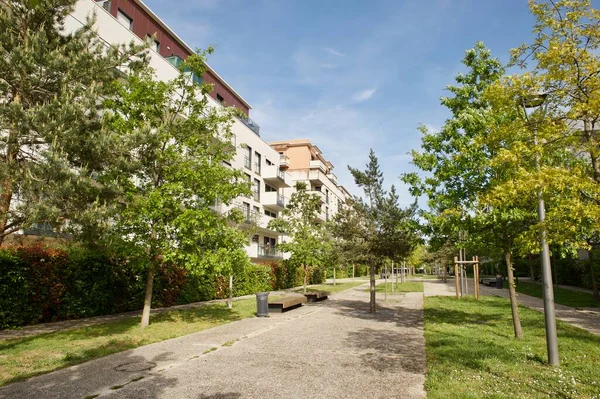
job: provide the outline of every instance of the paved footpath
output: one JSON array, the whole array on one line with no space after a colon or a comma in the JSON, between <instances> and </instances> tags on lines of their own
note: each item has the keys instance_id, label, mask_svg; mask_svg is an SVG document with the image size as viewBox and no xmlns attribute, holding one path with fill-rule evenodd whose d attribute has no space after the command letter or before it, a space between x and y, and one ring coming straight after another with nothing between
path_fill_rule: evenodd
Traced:
<instances>
[{"instance_id":1,"label":"paved footpath","mask_svg":"<svg viewBox=\"0 0 600 399\"><path fill-rule=\"evenodd\" d=\"M424 398L425 355L423 329L423 295L419 293L391 296L383 303L383 295L378 295L380 307L375 317L368 313L367 284L330 296L329 300L266 318L250 318L186 336L149 345L85 363L0 388L0 398L90 398L94 395L104 398L221 398Z\"/></svg>"},{"instance_id":2,"label":"paved footpath","mask_svg":"<svg viewBox=\"0 0 600 399\"><path fill-rule=\"evenodd\" d=\"M578 309L558 304L555 304L556 314L558 319L579 327L596 334L600 334L600 309L596 308L590 308ZM451 296L455 296L454 280L449 278L447 284L440 280L424 280L424 295L429 296L444 295ZM519 304L541 312L543 312L543 300L535 297L519 293L517 293L517 299ZM503 297L509 299L509 294L508 289L499 289L480 284L480 294L483 295ZM469 278L469 283L468 292L472 295L474 291L473 280Z\"/></svg>"}]
</instances>

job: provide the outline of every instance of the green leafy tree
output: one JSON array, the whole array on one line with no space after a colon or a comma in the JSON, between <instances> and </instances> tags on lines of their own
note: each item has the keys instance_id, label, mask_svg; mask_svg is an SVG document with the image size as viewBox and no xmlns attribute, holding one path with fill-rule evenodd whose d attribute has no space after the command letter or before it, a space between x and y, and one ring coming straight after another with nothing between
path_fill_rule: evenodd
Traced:
<instances>
[{"instance_id":1,"label":"green leafy tree","mask_svg":"<svg viewBox=\"0 0 600 399\"><path fill-rule=\"evenodd\" d=\"M117 77L116 68L134 67L142 59L134 56L143 49L132 45L108 46L99 38L93 27L94 21L93 15L77 30L69 32L64 29L65 20L74 8L77 0L22 0L18 1L1 1L0 7L0 122L2 129L0 136L0 246L8 235L39 222L49 223L54 227L60 226L65 217L73 221L81 217L89 217L97 210L106 187L97 184L93 177L112 163L113 146L119 146L114 136L105 132L100 122L102 107L101 99L110 85Z\"/></svg>"},{"instance_id":2,"label":"green leafy tree","mask_svg":"<svg viewBox=\"0 0 600 399\"><path fill-rule=\"evenodd\" d=\"M233 122L231 111L208 106L209 85L196 85L189 76L190 72L202 76L206 52L190 56L180 68L179 76L170 81L159 81L152 70L145 69L127 76L124 83L115 83L113 94L108 101L111 111L105 117L105 123L125 144L129 150L111 172L101 175L100 182L117 182L122 191L121 208L115 216L112 237L119 239L134 259L147 270L146 289L142 321L142 327L148 326L154 276L159 267L171 264L180 264L197 274L209 273L230 274L232 269L249 262L243 247L247 239L246 234L237 229L234 222L241 222L242 214L236 210L222 216L211 207L218 203L229 205L237 196L250 193L240 171L232 169L223 163L231 159L235 150L231 143L232 134L230 128Z\"/></svg>"},{"instance_id":3,"label":"green leafy tree","mask_svg":"<svg viewBox=\"0 0 600 399\"><path fill-rule=\"evenodd\" d=\"M321 206L319 197L308 192L306 183L299 181L294 186L295 190L282 213L281 218L277 218L269 222L269 228L287 234L289 238L287 242L279 244L280 249L291 254L291 261L303 266L303 292L306 293L308 266L320 264L324 259L324 255L328 249L328 243L324 241L324 227L316 221Z\"/></svg>"},{"instance_id":4,"label":"green leafy tree","mask_svg":"<svg viewBox=\"0 0 600 399\"><path fill-rule=\"evenodd\" d=\"M367 228L364 204L349 197L344 204L337 212L330 226L331 233L335 240L335 250L337 251L340 262L353 265L353 267L357 264L368 264L368 247L369 233Z\"/></svg>"},{"instance_id":5,"label":"green leafy tree","mask_svg":"<svg viewBox=\"0 0 600 399\"><path fill-rule=\"evenodd\" d=\"M456 76L457 86L447 87L454 96L442 98L442 103L452 114L439 132L429 132L423 127L422 152L413 151L413 163L422 170L431 174L422 180L415 174L404 175L404 180L411 185L413 194L428 196L430 211L424 213L428 226L429 233L434 235L435 247L439 248L448 243L457 244L460 229L469 232L467 245L482 244L489 248L501 248L507 265L511 304L515 336L520 338L522 334L514 283L512 255L518 248L518 238L533 223L535 203L531 195L506 201L489 201L497 193L503 193L497 187L510 185L517 170L513 165L498 161L500 154L505 154L507 150L506 141L496 139L499 131L508 132L507 126L518 120L517 108L514 100L511 107L500 110L493 107L494 98L486 95L503 74L504 70L498 59L493 58L483 43L477 43L474 48L466 51L463 62L468 69L467 73Z\"/></svg>"},{"instance_id":6,"label":"green leafy tree","mask_svg":"<svg viewBox=\"0 0 600 399\"><path fill-rule=\"evenodd\" d=\"M540 137L540 145L534 149L547 164L548 158L558 150L568 148L572 154L577 154L577 162L572 162L566 167L559 168L555 166L551 172L542 165L543 180L547 189L554 190L547 218L549 238L556 244L578 246L587 244L595 248L599 245L600 225L600 138L598 134L600 119L600 32L600 11L594 8L590 0L558 0L546 2L529 1L530 9L535 19L533 30L534 37L533 42L512 50L512 64L527 67L533 63L531 74L523 77L526 83L521 86L531 91L545 93L545 115L536 115L533 127L546 135ZM590 271L595 297L599 300L597 271L590 264ZM562 129L547 129L553 125L560 125Z\"/></svg>"}]
</instances>

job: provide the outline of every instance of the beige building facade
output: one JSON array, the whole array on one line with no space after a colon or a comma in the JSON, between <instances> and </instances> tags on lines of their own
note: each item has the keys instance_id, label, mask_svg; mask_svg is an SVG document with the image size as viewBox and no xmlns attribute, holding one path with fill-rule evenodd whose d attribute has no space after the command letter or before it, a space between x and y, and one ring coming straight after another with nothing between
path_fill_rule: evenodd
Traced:
<instances>
[{"instance_id":1,"label":"beige building facade","mask_svg":"<svg viewBox=\"0 0 600 399\"><path fill-rule=\"evenodd\" d=\"M334 167L332 163L326 159L319 148L308 139L294 139L269 142L270 146L278 152L280 157L280 166L291 176L294 186L297 181L305 182L310 192L317 195L321 198L321 210L316 219L321 222L331 220L347 199L351 196L347 190L339 184L336 176L333 172ZM284 194L288 199L295 189L291 187L284 189Z\"/></svg>"}]
</instances>

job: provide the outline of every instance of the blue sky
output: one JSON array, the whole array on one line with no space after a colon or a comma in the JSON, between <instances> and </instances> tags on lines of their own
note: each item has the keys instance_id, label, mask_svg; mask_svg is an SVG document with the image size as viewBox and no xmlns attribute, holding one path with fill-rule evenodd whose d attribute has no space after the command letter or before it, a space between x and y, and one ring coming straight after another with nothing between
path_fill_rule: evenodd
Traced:
<instances>
[{"instance_id":1,"label":"blue sky","mask_svg":"<svg viewBox=\"0 0 600 399\"><path fill-rule=\"evenodd\" d=\"M419 123L435 129L441 126L448 114L439 104L439 98L446 94L444 89L463 68L460 62L465 51L481 39L501 61L508 61L508 50L530 40L533 21L525 0L205 0L171 1L167 0L144 0L191 47L215 46L216 50L208 63L252 105L251 117L261 126L261 135L266 141L290 138L310 138L334 165L339 181L354 194L361 194L348 171L347 165L364 168L370 147L374 149L382 167L386 185L396 184L403 206L413 201L398 175L413 170L408 153L420 145Z\"/></svg>"}]
</instances>

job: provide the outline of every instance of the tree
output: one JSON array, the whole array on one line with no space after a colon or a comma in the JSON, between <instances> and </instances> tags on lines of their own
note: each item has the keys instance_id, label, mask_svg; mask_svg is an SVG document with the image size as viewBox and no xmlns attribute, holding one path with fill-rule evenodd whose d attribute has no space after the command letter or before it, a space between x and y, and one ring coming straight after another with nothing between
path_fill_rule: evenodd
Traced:
<instances>
[{"instance_id":1,"label":"tree","mask_svg":"<svg viewBox=\"0 0 600 399\"><path fill-rule=\"evenodd\" d=\"M357 186L363 188L366 199L366 204L361 200L357 200L358 205L357 209L364 218L367 257L369 262L370 286L370 313L376 313L375 273L375 259L376 253L374 243L376 239L377 217L378 206L382 200L385 194L383 187L383 175L379 167L378 160L371 148L369 155L369 161L364 172L348 166Z\"/></svg>"},{"instance_id":2,"label":"tree","mask_svg":"<svg viewBox=\"0 0 600 399\"><path fill-rule=\"evenodd\" d=\"M207 52L192 55L181 65L179 75L171 81L158 81L150 68L128 75L123 83L113 84L114 93L107 102L111 110L105 117L105 123L125 144L129 150L114 168L100 177L99 182L117 182L122 191L121 201L122 207L114 217L113 235L129 248L129 253L147 270L145 299L141 327L148 326L155 270L164 265L182 264L193 273L201 274L213 271L231 273L232 267L249 262L243 247L247 236L229 221L240 222L242 215L236 209L224 216L210 208L217 203L228 205L238 196L250 193L240 171L231 169L223 163L231 159L235 150L231 143L232 134L230 128L233 122L231 111L209 106L208 97L210 86L195 84L188 74L193 73L201 76L205 68L204 59Z\"/></svg>"},{"instance_id":3,"label":"tree","mask_svg":"<svg viewBox=\"0 0 600 399\"><path fill-rule=\"evenodd\" d=\"M18 1L1 1L0 8L0 121L2 128L0 135L0 246L7 236L23 228L42 222L58 227L66 217L73 221L83 214L95 210L94 201L102 196L105 188L95 183L94 176L113 162L114 137L103 130L100 120L103 108L100 100L117 76L117 68L133 67L142 59L134 56L143 49L132 45L108 46L99 38L93 28L94 18L88 18L82 27L70 33L64 29L65 18L73 11L76 0L22 0Z\"/></svg>"},{"instance_id":4,"label":"tree","mask_svg":"<svg viewBox=\"0 0 600 399\"><path fill-rule=\"evenodd\" d=\"M513 275L512 253L517 249L518 238L532 223L535 207L532 196L514 198L510 201L490 201L490 193L502 194L498 187L509 185L517 171L513 166L499 161L499 154L506 154L506 143L493 134L502 131L508 132L507 127L518 118L514 101L512 108L492 110L491 100L486 96L491 86L499 80L505 71L497 58L493 58L483 43L477 43L474 48L466 51L463 62L469 69L467 73L457 75L456 82L460 85L447 87L454 97L442 97L442 105L446 106L452 114L439 132L429 132L423 127L422 152L413 151L413 163L423 171L431 173L427 178L421 179L415 174L403 175L404 180L410 184L413 195L427 195L431 211L423 213L429 224L429 233L434 235L433 242L437 241L436 248L442 247L444 243L457 243L459 230L466 230L471 244L483 244L489 248L501 247L507 264L510 296L515 336L520 339L522 334Z\"/></svg>"},{"instance_id":5,"label":"tree","mask_svg":"<svg viewBox=\"0 0 600 399\"><path fill-rule=\"evenodd\" d=\"M556 130L542 140L543 148L538 148L538 152L543 151L544 159L557 148L569 148L584 165L570 166L562 169L564 173L546 174L547 184L555 189L555 203L548 215L548 232L554 232L555 241L574 244L578 242L583 245L598 246L597 238L600 232L600 192L597 187L600 183L600 136L598 130L600 113L600 11L593 8L590 0L560 0L546 2L530 1L530 9L536 21L533 30L535 36L533 42L512 50L512 64L527 67L531 60L534 64L528 86L530 90L535 90L547 94L545 102L546 122L568 124L562 129ZM590 271L595 298L599 300L597 272L590 262ZM542 121L538 118L535 126L540 127ZM589 185L591 180L596 185ZM564 185L566 177L568 185Z\"/></svg>"},{"instance_id":6,"label":"tree","mask_svg":"<svg viewBox=\"0 0 600 399\"><path fill-rule=\"evenodd\" d=\"M323 226L316 221L317 216L321 206L319 196L309 193L305 182L298 181L294 187L295 191L291 196L286 208L282 212L282 217L269 221L269 228L289 235L289 241L284 243L279 244L279 248L283 251L291 254L291 261L296 262L302 266L304 275L303 282L303 292L306 293L308 266L318 264L323 258L323 253L329 249L325 246L324 239L324 231Z\"/></svg>"}]
</instances>

